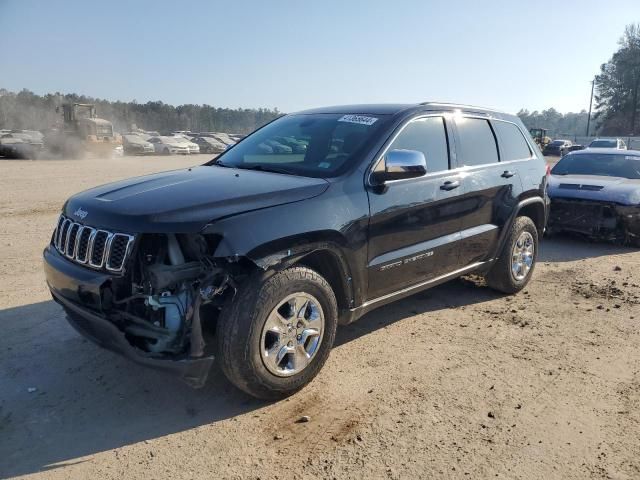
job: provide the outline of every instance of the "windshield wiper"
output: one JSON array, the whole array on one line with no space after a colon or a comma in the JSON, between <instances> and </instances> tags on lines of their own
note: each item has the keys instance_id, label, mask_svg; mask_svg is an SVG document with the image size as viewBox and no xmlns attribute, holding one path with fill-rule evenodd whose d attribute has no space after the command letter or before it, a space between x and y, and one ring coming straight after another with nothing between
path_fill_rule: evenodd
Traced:
<instances>
[{"instance_id":1,"label":"windshield wiper","mask_svg":"<svg viewBox=\"0 0 640 480\"><path fill-rule=\"evenodd\" d=\"M294 175L290 171L276 167L260 165L254 165L252 166L236 166L237 169L251 170L267 172L283 174L290 175Z\"/></svg>"}]
</instances>

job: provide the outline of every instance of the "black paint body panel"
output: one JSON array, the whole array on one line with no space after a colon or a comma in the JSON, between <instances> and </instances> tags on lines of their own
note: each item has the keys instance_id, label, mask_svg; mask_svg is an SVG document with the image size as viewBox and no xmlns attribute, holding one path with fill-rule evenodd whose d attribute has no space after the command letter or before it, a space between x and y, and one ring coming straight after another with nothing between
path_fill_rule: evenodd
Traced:
<instances>
[{"instance_id":1,"label":"black paint body panel","mask_svg":"<svg viewBox=\"0 0 640 480\"><path fill-rule=\"evenodd\" d=\"M499 253L507 231L521 208L539 209L535 219L541 232L547 218L546 169L542 155L526 133L533 157L529 159L465 168L456 152L456 134L451 117L467 114L493 121L499 119L514 123L525 133L525 128L517 117L474 107L429 103L417 105L377 105L333 107L311 111L315 113L378 113L389 115L379 133L365 143L361 154L345 173L335 178L322 179L219 167L210 165L150 175L97 187L74 196L65 204L63 214L93 226L128 233L192 233L215 234L219 238L212 256L223 259L246 258L262 269L280 268L319 250L331 253L336 260L349 305L342 309L343 323L355 319L374 305L380 305L479 266L488 268ZM412 118L433 114L443 116L452 134L449 139L450 170L376 186L370 179L371 170L395 134ZM76 328L90 336L97 331L106 336L108 347L135 358L95 312L100 310L100 289L110 276L75 265L49 248L45 250L45 273L55 298L76 316L84 318L84 327L75 320ZM447 181L459 182L459 188L448 190L440 188ZM87 214L86 219L75 216L76 211ZM507 169L513 176L502 176Z\"/></svg>"}]
</instances>

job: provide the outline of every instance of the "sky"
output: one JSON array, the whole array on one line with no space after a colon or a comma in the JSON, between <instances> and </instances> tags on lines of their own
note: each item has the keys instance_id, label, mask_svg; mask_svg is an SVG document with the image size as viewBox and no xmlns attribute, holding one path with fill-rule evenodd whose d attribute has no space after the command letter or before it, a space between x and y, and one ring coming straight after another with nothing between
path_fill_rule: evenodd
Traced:
<instances>
[{"instance_id":1,"label":"sky","mask_svg":"<svg viewBox=\"0 0 640 480\"><path fill-rule=\"evenodd\" d=\"M561 1L421 0L282 0L188 1L106 0L100 1L0 0L0 88L16 91L26 88L40 94L52 92L75 93L113 100L145 102L156 99L174 105L192 103L237 108L275 108L285 113L318 106L359 103L440 101L487 106L515 113L521 108L537 110L553 107L562 112L588 110L591 80L616 49L626 24L640 21L640 0L565 0Z\"/></svg>"}]
</instances>

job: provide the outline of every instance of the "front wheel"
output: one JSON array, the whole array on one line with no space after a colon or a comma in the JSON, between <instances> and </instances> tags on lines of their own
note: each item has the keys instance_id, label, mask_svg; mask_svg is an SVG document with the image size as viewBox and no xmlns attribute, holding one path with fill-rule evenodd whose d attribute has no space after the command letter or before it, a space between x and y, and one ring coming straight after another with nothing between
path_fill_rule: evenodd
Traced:
<instances>
[{"instance_id":1,"label":"front wheel","mask_svg":"<svg viewBox=\"0 0 640 480\"><path fill-rule=\"evenodd\" d=\"M232 383L249 394L262 399L277 399L291 395L309 383L318 373L328 357L334 341L337 325L337 302L333 291L327 281L315 271L305 267L293 267L274 274L266 279L260 274L255 275L244 283L230 302L223 310L218 320L217 334L218 342L218 356L222 370Z\"/></svg>"},{"instance_id":2,"label":"front wheel","mask_svg":"<svg viewBox=\"0 0 640 480\"><path fill-rule=\"evenodd\" d=\"M521 216L516 218L509 233L502 251L498 259L486 276L487 284L493 289L510 294L517 293L527 285L531 278L538 255L538 231L533 221L529 217Z\"/></svg>"}]
</instances>

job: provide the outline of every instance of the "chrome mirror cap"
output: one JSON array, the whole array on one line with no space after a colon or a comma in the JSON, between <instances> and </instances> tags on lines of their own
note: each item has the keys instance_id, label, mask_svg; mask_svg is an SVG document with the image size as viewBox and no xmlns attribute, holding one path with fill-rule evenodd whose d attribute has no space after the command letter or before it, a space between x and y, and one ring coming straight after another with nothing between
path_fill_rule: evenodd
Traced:
<instances>
[{"instance_id":1,"label":"chrome mirror cap","mask_svg":"<svg viewBox=\"0 0 640 480\"><path fill-rule=\"evenodd\" d=\"M383 159L384 171L375 172L375 177L378 183L382 183L386 181L398 180L419 177L425 175L427 172L426 158L421 151L397 149L387 152Z\"/></svg>"}]
</instances>

